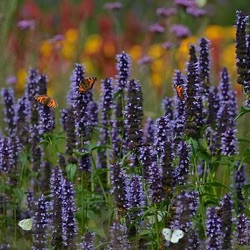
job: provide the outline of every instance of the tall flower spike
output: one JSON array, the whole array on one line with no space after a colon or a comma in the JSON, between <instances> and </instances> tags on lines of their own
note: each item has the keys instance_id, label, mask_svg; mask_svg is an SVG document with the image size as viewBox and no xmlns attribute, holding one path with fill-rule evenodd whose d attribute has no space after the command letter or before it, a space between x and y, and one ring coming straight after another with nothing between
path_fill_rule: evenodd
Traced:
<instances>
[{"instance_id":1,"label":"tall flower spike","mask_svg":"<svg viewBox=\"0 0 250 250\"><path fill-rule=\"evenodd\" d=\"M5 114L4 121L6 122L7 126L7 130L9 135L11 135L13 132L16 126L15 122L14 124L15 119L14 118L15 114L14 103L15 102L14 97L14 91L10 88L6 89L3 89L2 91L2 95L3 101L5 105L4 114Z\"/></svg>"},{"instance_id":2,"label":"tall flower spike","mask_svg":"<svg viewBox=\"0 0 250 250\"><path fill-rule=\"evenodd\" d=\"M126 250L130 250L131 248L128 238L127 230L126 225L121 224L117 222L114 222L110 228L109 233L110 239L109 244L107 248L107 250L121 249Z\"/></svg>"},{"instance_id":3,"label":"tall flower spike","mask_svg":"<svg viewBox=\"0 0 250 250\"><path fill-rule=\"evenodd\" d=\"M200 52L199 63L200 75L200 79L202 83L203 86L202 87L203 94L205 94L205 96L208 96L209 92L210 82L209 76L210 78L210 60L209 55L210 45L209 41L205 38L201 38L200 43Z\"/></svg>"},{"instance_id":4,"label":"tall flower spike","mask_svg":"<svg viewBox=\"0 0 250 250\"><path fill-rule=\"evenodd\" d=\"M123 169L121 167L120 163L114 163L110 165L110 172L112 188L112 193L114 194L114 198L115 204L117 210L118 216L123 214L124 212L127 208L127 200L126 189L127 175Z\"/></svg>"},{"instance_id":5,"label":"tall flower spike","mask_svg":"<svg viewBox=\"0 0 250 250\"><path fill-rule=\"evenodd\" d=\"M189 51L190 57L187 68L187 86L186 90L187 96L185 104L186 114L185 131L188 136L197 138L201 137L199 132L203 123L202 104L202 100L200 94L200 84L198 68L198 63L194 46L191 46Z\"/></svg>"},{"instance_id":6,"label":"tall flower spike","mask_svg":"<svg viewBox=\"0 0 250 250\"><path fill-rule=\"evenodd\" d=\"M237 11L236 13L237 17L236 26L236 56L237 62L236 60L237 71L238 75L237 82L242 85L244 91L248 96L250 93L250 64L249 59L250 59L247 53L247 42L246 29L247 21L248 17L241 11Z\"/></svg>"},{"instance_id":7,"label":"tall flower spike","mask_svg":"<svg viewBox=\"0 0 250 250\"><path fill-rule=\"evenodd\" d=\"M62 210L62 204L64 199L63 192L63 187L64 179L62 173L62 171L56 165L52 172L50 180L50 185L51 201L52 221L52 244L60 249L62 249L63 236L62 227L62 217L63 219Z\"/></svg>"},{"instance_id":8,"label":"tall flower spike","mask_svg":"<svg viewBox=\"0 0 250 250\"><path fill-rule=\"evenodd\" d=\"M9 160L9 156L10 146L8 142L8 138L3 138L5 137L1 138L0 139L0 173L9 173L11 168L10 167Z\"/></svg>"},{"instance_id":9,"label":"tall flower spike","mask_svg":"<svg viewBox=\"0 0 250 250\"><path fill-rule=\"evenodd\" d=\"M218 92L218 88L217 87L213 87L212 89L211 87L208 97L208 109L207 124L212 125L210 126L215 127L218 113L220 106L220 101Z\"/></svg>"},{"instance_id":10,"label":"tall flower spike","mask_svg":"<svg viewBox=\"0 0 250 250\"><path fill-rule=\"evenodd\" d=\"M169 116L169 117L172 121L173 117L173 100L171 98L167 97L166 97L162 100L161 107L162 105L163 115L165 116Z\"/></svg>"},{"instance_id":11,"label":"tall flower spike","mask_svg":"<svg viewBox=\"0 0 250 250\"><path fill-rule=\"evenodd\" d=\"M237 215L237 241L238 245L242 246L245 245L249 245L249 233L250 221L245 214L241 213Z\"/></svg>"},{"instance_id":12,"label":"tall flower spike","mask_svg":"<svg viewBox=\"0 0 250 250\"><path fill-rule=\"evenodd\" d=\"M143 129L144 139L145 143L148 143L153 144L154 140L155 126L154 121L153 119L149 117L146 121L144 125L144 131Z\"/></svg>"},{"instance_id":13,"label":"tall flower spike","mask_svg":"<svg viewBox=\"0 0 250 250\"><path fill-rule=\"evenodd\" d=\"M241 213L243 213L244 209L244 202L243 191L243 187L246 183L246 175L245 173L246 165L244 162L241 166L240 163L237 163L237 169L235 175L236 194L237 199L236 200L236 210L238 214Z\"/></svg>"},{"instance_id":14,"label":"tall flower spike","mask_svg":"<svg viewBox=\"0 0 250 250\"><path fill-rule=\"evenodd\" d=\"M63 245L69 249L75 249L76 246L74 241L78 230L77 227L75 216L75 211L76 211L74 199L74 193L73 186L69 181L64 179L62 190L63 188L62 213L62 233Z\"/></svg>"},{"instance_id":15,"label":"tall flower spike","mask_svg":"<svg viewBox=\"0 0 250 250\"><path fill-rule=\"evenodd\" d=\"M34 102L34 97L37 93L38 94L37 80L38 76L38 70L34 69L30 69L29 72L27 83L26 92L26 96L29 102Z\"/></svg>"},{"instance_id":16,"label":"tall flower spike","mask_svg":"<svg viewBox=\"0 0 250 250\"><path fill-rule=\"evenodd\" d=\"M224 199L220 202L221 212L222 226L222 230L223 240L222 249L226 249L230 250L233 249L232 241L233 233L233 226L232 209L233 211L232 198L227 194L222 198Z\"/></svg>"},{"instance_id":17,"label":"tall flower spike","mask_svg":"<svg viewBox=\"0 0 250 250\"><path fill-rule=\"evenodd\" d=\"M126 102L124 114L125 132L125 138L126 144L125 146L127 150L131 150L136 145L140 145L142 142L143 134L142 129L143 109L142 104L143 102L141 86L135 80L131 80L128 84L128 93L126 97Z\"/></svg>"},{"instance_id":18,"label":"tall flower spike","mask_svg":"<svg viewBox=\"0 0 250 250\"><path fill-rule=\"evenodd\" d=\"M80 243L80 248L86 250L94 250L94 241L93 243L95 236L95 234L90 232L86 232L82 238L82 243Z\"/></svg>"},{"instance_id":19,"label":"tall flower spike","mask_svg":"<svg viewBox=\"0 0 250 250\"><path fill-rule=\"evenodd\" d=\"M206 226L206 233L207 237L206 244L206 248L207 250L214 249L222 249L222 243L223 245L222 238L223 237L222 230L222 221L220 217L219 217L217 213L217 209L214 207L209 207L206 214L207 215Z\"/></svg>"},{"instance_id":20,"label":"tall flower spike","mask_svg":"<svg viewBox=\"0 0 250 250\"><path fill-rule=\"evenodd\" d=\"M33 220L34 220L33 225L32 232L33 230L33 241L34 243L31 249L33 250L46 249L47 244L47 230L46 230L49 223L48 216L47 206L47 202L45 199L44 195L42 195L38 200L35 205L35 212Z\"/></svg>"}]
</instances>

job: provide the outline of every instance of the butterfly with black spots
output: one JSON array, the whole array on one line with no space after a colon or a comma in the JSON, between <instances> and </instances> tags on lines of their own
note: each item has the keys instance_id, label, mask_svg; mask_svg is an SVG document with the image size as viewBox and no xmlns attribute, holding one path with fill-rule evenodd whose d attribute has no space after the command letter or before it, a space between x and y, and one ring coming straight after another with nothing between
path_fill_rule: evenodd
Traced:
<instances>
[{"instance_id":1,"label":"butterfly with black spots","mask_svg":"<svg viewBox=\"0 0 250 250\"><path fill-rule=\"evenodd\" d=\"M79 86L79 90L81 93L85 93L91 89L93 88L94 84L97 79L96 77L88 77L90 78L85 78L80 82Z\"/></svg>"},{"instance_id":2,"label":"butterfly with black spots","mask_svg":"<svg viewBox=\"0 0 250 250\"><path fill-rule=\"evenodd\" d=\"M44 105L50 107L54 108L58 107L58 105L57 101L53 98L50 97L46 95L37 95L33 98L35 98L35 100Z\"/></svg>"}]
</instances>

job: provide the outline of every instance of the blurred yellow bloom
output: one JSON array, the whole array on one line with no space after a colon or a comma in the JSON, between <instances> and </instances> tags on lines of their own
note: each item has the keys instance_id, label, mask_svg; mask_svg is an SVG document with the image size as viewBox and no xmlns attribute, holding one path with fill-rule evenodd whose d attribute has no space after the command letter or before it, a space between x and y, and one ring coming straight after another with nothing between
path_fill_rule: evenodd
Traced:
<instances>
[{"instance_id":1,"label":"blurred yellow bloom","mask_svg":"<svg viewBox=\"0 0 250 250\"><path fill-rule=\"evenodd\" d=\"M53 97L54 95L54 88L53 88L55 84L53 84L53 85L48 83L48 87L47 92L48 96L49 96Z\"/></svg>"},{"instance_id":2,"label":"blurred yellow bloom","mask_svg":"<svg viewBox=\"0 0 250 250\"><path fill-rule=\"evenodd\" d=\"M154 60L151 64L151 69L155 72L161 72L166 71L166 65L164 60L162 59L157 59L159 60Z\"/></svg>"},{"instance_id":3,"label":"blurred yellow bloom","mask_svg":"<svg viewBox=\"0 0 250 250\"><path fill-rule=\"evenodd\" d=\"M115 52L116 52L114 44L111 42L105 42L103 49L104 55L109 58L111 58L115 56Z\"/></svg>"},{"instance_id":4,"label":"blurred yellow bloom","mask_svg":"<svg viewBox=\"0 0 250 250\"><path fill-rule=\"evenodd\" d=\"M101 37L97 34L92 34L94 35L90 35L87 39L84 47L84 51L89 54L91 54L95 53L99 51L101 47L102 41Z\"/></svg>"},{"instance_id":5,"label":"blurred yellow bloom","mask_svg":"<svg viewBox=\"0 0 250 250\"><path fill-rule=\"evenodd\" d=\"M148 55L152 57L153 58L158 58L163 55L165 51L163 47L162 48L162 44L155 44L151 46L150 47L148 51Z\"/></svg>"},{"instance_id":6,"label":"blurred yellow bloom","mask_svg":"<svg viewBox=\"0 0 250 250\"><path fill-rule=\"evenodd\" d=\"M234 40L236 36L236 31L234 26L230 26L222 28L224 29L224 38L228 40L232 40L232 39Z\"/></svg>"},{"instance_id":7,"label":"blurred yellow bloom","mask_svg":"<svg viewBox=\"0 0 250 250\"><path fill-rule=\"evenodd\" d=\"M142 56L142 50L141 46L137 45L135 45L131 47L129 51L129 53L131 57L131 59L136 61L140 59Z\"/></svg>"},{"instance_id":8,"label":"blurred yellow bloom","mask_svg":"<svg viewBox=\"0 0 250 250\"><path fill-rule=\"evenodd\" d=\"M233 69L236 65L235 47L235 44L231 44L228 46L226 46L222 52L221 57L221 65L222 65L228 68L230 72L231 71L233 70Z\"/></svg>"},{"instance_id":9,"label":"blurred yellow bloom","mask_svg":"<svg viewBox=\"0 0 250 250\"><path fill-rule=\"evenodd\" d=\"M44 40L40 46L40 53L45 57L49 57L51 55L52 51L52 44L47 40L45 40L45 42Z\"/></svg>"},{"instance_id":10,"label":"blurred yellow bloom","mask_svg":"<svg viewBox=\"0 0 250 250\"><path fill-rule=\"evenodd\" d=\"M163 81L161 75L157 73L152 73L151 77L152 83L155 87L158 87L162 85Z\"/></svg>"},{"instance_id":11,"label":"blurred yellow bloom","mask_svg":"<svg viewBox=\"0 0 250 250\"><path fill-rule=\"evenodd\" d=\"M94 72L94 67L92 61L91 62L90 58L86 58L85 56L84 60L85 58L84 62L81 63L85 66L87 74L88 75L92 75Z\"/></svg>"},{"instance_id":12,"label":"blurred yellow bloom","mask_svg":"<svg viewBox=\"0 0 250 250\"><path fill-rule=\"evenodd\" d=\"M78 31L77 30L72 28L72 29L67 30L65 34L65 42L68 43L75 43L77 40L78 35Z\"/></svg>"},{"instance_id":13,"label":"blurred yellow bloom","mask_svg":"<svg viewBox=\"0 0 250 250\"><path fill-rule=\"evenodd\" d=\"M205 33L206 38L208 38L210 40L216 40L223 39L225 34L224 30L222 26L215 25L211 25L206 28Z\"/></svg>"},{"instance_id":14,"label":"blurred yellow bloom","mask_svg":"<svg viewBox=\"0 0 250 250\"><path fill-rule=\"evenodd\" d=\"M65 42L63 47L61 51L61 55L66 59L70 60L71 58L72 60L75 54L75 50L76 50L75 46L69 43Z\"/></svg>"},{"instance_id":15,"label":"blurred yellow bloom","mask_svg":"<svg viewBox=\"0 0 250 250\"><path fill-rule=\"evenodd\" d=\"M17 77L16 90L18 91L22 91L25 87L26 82L28 74L27 76L27 70L24 68L22 68L18 70L17 73Z\"/></svg>"}]
</instances>

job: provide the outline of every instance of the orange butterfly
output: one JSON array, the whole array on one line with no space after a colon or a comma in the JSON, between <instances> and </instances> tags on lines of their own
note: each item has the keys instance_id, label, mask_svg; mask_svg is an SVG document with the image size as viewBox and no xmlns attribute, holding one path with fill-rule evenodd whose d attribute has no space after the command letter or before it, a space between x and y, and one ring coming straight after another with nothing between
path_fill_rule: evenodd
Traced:
<instances>
[{"instance_id":1,"label":"orange butterfly","mask_svg":"<svg viewBox=\"0 0 250 250\"><path fill-rule=\"evenodd\" d=\"M35 98L35 100L41 103L46 106L54 108L58 107L58 105L57 101L53 98L50 97L46 95L37 95L33 98Z\"/></svg>"},{"instance_id":2,"label":"orange butterfly","mask_svg":"<svg viewBox=\"0 0 250 250\"><path fill-rule=\"evenodd\" d=\"M94 84L97 79L96 77L88 77L90 78L86 78L81 81L79 85L79 91L82 93L84 93L91 89L92 89Z\"/></svg>"},{"instance_id":3,"label":"orange butterfly","mask_svg":"<svg viewBox=\"0 0 250 250\"><path fill-rule=\"evenodd\" d=\"M173 86L175 87L177 94L177 95L182 101L184 98L184 94L183 96L184 90L183 86L177 85Z\"/></svg>"}]
</instances>

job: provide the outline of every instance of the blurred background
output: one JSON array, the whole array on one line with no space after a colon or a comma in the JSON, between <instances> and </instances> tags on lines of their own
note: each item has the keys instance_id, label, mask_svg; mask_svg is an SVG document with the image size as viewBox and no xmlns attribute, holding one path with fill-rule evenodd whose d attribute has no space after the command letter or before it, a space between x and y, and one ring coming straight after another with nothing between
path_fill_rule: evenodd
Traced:
<instances>
[{"instance_id":1,"label":"blurred background","mask_svg":"<svg viewBox=\"0 0 250 250\"><path fill-rule=\"evenodd\" d=\"M23 94L25 87L28 71L32 67L49 76L49 95L56 97L61 108L66 106L66 97L70 84L70 79L75 63L83 63L86 68L86 76L95 76L99 79L94 88L95 95L98 99L100 88L100 80L109 77L116 77L116 54L124 51L130 54L132 61L132 70L131 77L139 80L143 87L145 112L149 116L158 116L160 108L158 104L163 97L172 95L172 80L174 69L181 69L185 74L185 65L188 58L188 49L190 44L199 44L200 37L207 37L211 42L211 57L212 83L217 86L219 82L219 73L222 67L227 67L239 98L242 94L236 83L235 56L235 13L237 9L242 10L249 14L250 8L249 1L243 0L234 1L226 0L149 0L137 1L125 0L118 2L111 2L99 0L0 0L0 45L1 49L0 68L0 87L13 86L17 96Z\"/></svg>"}]
</instances>

